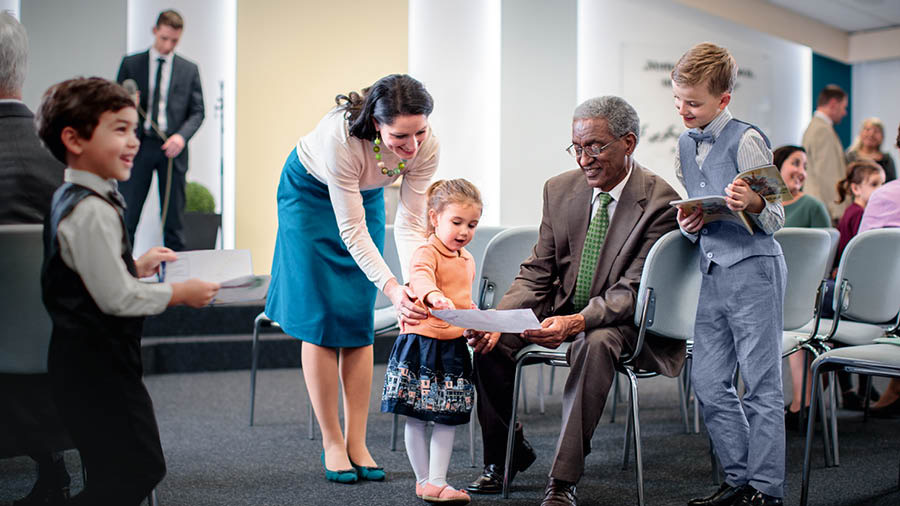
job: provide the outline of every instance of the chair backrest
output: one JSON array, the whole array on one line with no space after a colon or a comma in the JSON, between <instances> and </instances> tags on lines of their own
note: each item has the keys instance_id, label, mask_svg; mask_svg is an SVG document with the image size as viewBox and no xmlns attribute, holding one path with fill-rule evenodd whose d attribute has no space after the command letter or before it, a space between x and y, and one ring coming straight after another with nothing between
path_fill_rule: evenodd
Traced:
<instances>
[{"instance_id":1,"label":"chair backrest","mask_svg":"<svg viewBox=\"0 0 900 506\"><path fill-rule=\"evenodd\" d=\"M840 316L863 322L876 324L887 322L895 318L900 308L900 229L896 228L870 230L857 235L847 244L841 257L836 278L833 307L837 313L842 283L846 280L849 286L849 293L845 294Z\"/></svg>"},{"instance_id":2,"label":"chair backrest","mask_svg":"<svg viewBox=\"0 0 900 506\"><path fill-rule=\"evenodd\" d=\"M787 284L784 303L784 330L793 330L803 326L814 317L816 294L824 275L825 270L830 267L829 256L833 255L832 236L826 229L806 228L783 228L773 235L781 246L787 268Z\"/></svg>"},{"instance_id":3,"label":"chair backrest","mask_svg":"<svg viewBox=\"0 0 900 506\"><path fill-rule=\"evenodd\" d=\"M495 235L510 227L478 225L475 235L465 249L474 257L476 264L476 272L472 287L472 299L477 302L479 297L479 291L481 286L482 266L486 249L491 240Z\"/></svg>"},{"instance_id":4,"label":"chair backrest","mask_svg":"<svg viewBox=\"0 0 900 506\"><path fill-rule=\"evenodd\" d=\"M0 310L3 314L0 332L0 373L35 374L47 372L47 355L52 327L52 322L43 304L41 284L41 269L43 257L42 224L29 225L0 225Z\"/></svg>"},{"instance_id":5,"label":"chair backrest","mask_svg":"<svg viewBox=\"0 0 900 506\"><path fill-rule=\"evenodd\" d=\"M642 309L647 302L646 327L647 331L669 338L685 340L693 338L694 326L700 290L701 274L699 266L699 247L683 237L679 230L674 230L665 234L652 246L644 263L634 318L635 324L640 328L642 324Z\"/></svg>"},{"instance_id":6,"label":"chair backrest","mask_svg":"<svg viewBox=\"0 0 900 506\"><path fill-rule=\"evenodd\" d=\"M394 234L394 225L387 225L385 231L383 257L391 271L397 279L399 283L403 284L402 271L400 261L396 245ZM378 309L388 307L392 305L389 298L379 290L376 297L375 308Z\"/></svg>"},{"instance_id":7,"label":"chair backrest","mask_svg":"<svg viewBox=\"0 0 900 506\"><path fill-rule=\"evenodd\" d=\"M529 257L538 239L538 228L534 226L525 226L506 229L500 232L491 239L486 247L481 269L481 287L477 301L480 309L490 309L495 307L512 283L520 269L521 262Z\"/></svg>"},{"instance_id":8,"label":"chair backrest","mask_svg":"<svg viewBox=\"0 0 900 506\"><path fill-rule=\"evenodd\" d=\"M834 228L825 228L824 230L828 232L831 238L831 244L824 275L824 277L830 279L833 268L838 245L840 240L840 233L838 229Z\"/></svg>"}]
</instances>

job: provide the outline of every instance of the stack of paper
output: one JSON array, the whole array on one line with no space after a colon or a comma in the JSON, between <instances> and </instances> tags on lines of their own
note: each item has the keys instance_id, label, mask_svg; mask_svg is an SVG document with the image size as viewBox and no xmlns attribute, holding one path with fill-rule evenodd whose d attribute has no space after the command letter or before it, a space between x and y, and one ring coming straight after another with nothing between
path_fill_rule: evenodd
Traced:
<instances>
[{"instance_id":1,"label":"stack of paper","mask_svg":"<svg viewBox=\"0 0 900 506\"><path fill-rule=\"evenodd\" d=\"M177 252L178 260L164 263L160 269L159 280L166 282L181 282L194 278L220 284L220 290L211 304L220 304L257 300L265 298L271 276L252 275L252 262L249 250L197 250Z\"/></svg>"}]
</instances>

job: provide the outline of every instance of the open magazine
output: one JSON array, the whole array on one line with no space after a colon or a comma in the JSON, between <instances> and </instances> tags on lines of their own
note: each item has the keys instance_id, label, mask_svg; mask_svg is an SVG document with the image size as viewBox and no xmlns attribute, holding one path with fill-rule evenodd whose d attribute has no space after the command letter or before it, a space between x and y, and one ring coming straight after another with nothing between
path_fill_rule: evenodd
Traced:
<instances>
[{"instance_id":1,"label":"open magazine","mask_svg":"<svg viewBox=\"0 0 900 506\"><path fill-rule=\"evenodd\" d=\"M252 264L249 250L196 250L178 252L176 261L163 263L160 267L158 278L160 282L182 282L192 278L196 278L220 284L220 289L211 304L222 304L262 299L266 297L270 276L252 275Z\"/></svg>"},{"instance_id":2,"label":"open magazine","mask_svg":"<svg viewBox=\"0 0 900 506\"><path fill-rule=\"evenodd\" d=\"M727 207L724 195L711 195L697 198L671 201L670 205L680 208L686 214L692 214L698 205L702 210L704 224L719 221L723 221L735 223L745 228L750 234L754 234L752 223L744 211L733 211ZM777 167L773 165L767 165L749 169L738 174L734 180L743 179L757 193L767 201L786 200L791 199L791 194L783 180Z\"/></svg>"}]
</instances>

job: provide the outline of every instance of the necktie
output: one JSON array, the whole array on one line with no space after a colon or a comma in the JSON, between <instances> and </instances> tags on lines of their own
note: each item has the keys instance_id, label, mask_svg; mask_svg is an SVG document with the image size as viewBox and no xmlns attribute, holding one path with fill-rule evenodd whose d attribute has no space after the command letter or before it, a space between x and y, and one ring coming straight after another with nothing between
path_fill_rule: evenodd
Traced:
<instances>
[{"instance_id":1,"label":"necktie","mask_svg":"<svg viewBox=\"0 0 900 506\"><path fill-rule=\"evenodd\" d=\"M708 132L701 132L694 130L688 130L687 134L691 138L699 145L700 142L707 142L712 144L715 143L715 137L712 133Z\"/></svg>"},{"instance_id":2,"label":"necktie","mask_svg":"<svg viewBox=\"0 0 900 506\"><path fill-rule=\"evenodd\" d=\"M573 302L576 311L579 311L585 307L590 297L590 290L596 269L600 250L604 241L609 224L608 206L613 198L607 193L599 193L600 205L597 209L588 229L582 253L581 260L576 282L576 287Z\"/></svg>"},{"instance_id":3,"label":"necktie","mask_svg":"<svg viewBox=\"0 0 900 506\"><path fill-rule=\"evenodd\" d=\"M165 63L165 59L160 57L161 58L157 58L158 65L155 80L155 85L152 98L151 111L151 123L158 126L158 121L159 105L161 93L161 79L163 68L163 64Z\"/></svg>"}]
</instances>

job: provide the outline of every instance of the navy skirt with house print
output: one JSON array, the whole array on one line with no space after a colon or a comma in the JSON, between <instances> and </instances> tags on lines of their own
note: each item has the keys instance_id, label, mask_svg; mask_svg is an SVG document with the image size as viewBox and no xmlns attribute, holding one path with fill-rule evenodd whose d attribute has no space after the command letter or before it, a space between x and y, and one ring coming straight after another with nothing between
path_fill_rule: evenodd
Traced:
<instances>
[{"instance_id":1,"label":"navy skirt with house print","mask_svg":"<svg viewBox=\"0 0 900 506\"><path fill-rule=\"evenodd\" d=\"M465 339L440 340L414 334L401 334L397 338L393 347L386 372L382 397L381 411L394 413L447 425L458 425L468 423L474 400L474 387L472 381L472 361Z\"/></svg>"}]
</instances>

